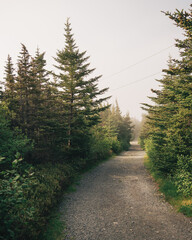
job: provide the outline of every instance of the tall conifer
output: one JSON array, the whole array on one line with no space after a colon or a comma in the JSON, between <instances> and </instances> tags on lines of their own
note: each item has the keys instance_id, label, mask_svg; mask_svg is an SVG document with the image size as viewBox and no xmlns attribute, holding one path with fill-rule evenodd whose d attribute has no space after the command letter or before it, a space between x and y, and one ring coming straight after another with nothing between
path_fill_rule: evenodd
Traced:
<instances>
[{"instance_id":1,"label":"tall conifer","mask_svg":"<svg viewBox=\"0 0 192 240\"><path fill-rule=\"evenodd\" d=\"M65 46L63 50L58 50L55 60L57 63L56 68L60 71L57 75L59 82L58 86L60 90L60 96L62 100L64 107L64 115L66 143L69 149L74 149L79 150L85 147L86 149L86 143L84 146L83 141L85 144L91 126L97 124L99 117L99 112L105 109L107 107L101 107L101 103L107 99L107 97L103 98L98 98L98 96L106 92L107 88L100 90L98 88L98 81L101 76L89 78L90 74L93 74L94 69L89 69L89 63L87 63L89 57L86 57L86 52L80 52L76 44L71 31L72 30L68 19L65 28Z\"/></svg>"},{"instance_id":2,"label":"tall conifer","mask_svg":"<svg viewBox=\"0 0 192 240\"><path fill-rule=\"evenodd\" d=\"M15 76L14 69L11 57L8 54L8 56L5 68L5 76L4 78L5 82L4 86L5 86L3 97L3 99L6 103L8 107L11 114L12 122L13 123L14 123L13 118L14 120L14 110L16 106L16 99L15 82Z\"/></svg>"},{"instance_id":3,"label":"tall conifer","mask_svg":"<svg viewBox=\"0 0 192 240\"><path fill-rule=\"evenodd\" d=\"M22 43L22 48L19 56L18 63L18 67L16 81L17 102L18 102L16 113L18 124L24 133L28 135L29 131L30 131L29 127L30 101L30 92L32 87L31 80L31 57L25 45L23 44Z\"/></svg>"},{"instance_id":4,"label":"tall conifer","mask_svg":"<svg viewBox=\"0 0 192 240\"><path fill-rule=\"evenodd\" d=\"M164 75L163 79L159 80L162 86L161 90L152 90L157 96L151 98L155 105L150 105L144 104L149 114L149 121L148 122L152 128L149 129L153 146L151 152L155 167L164 174L168 174L173 173L177 166L177 162L180 156L191 156L192 152L192 124L191 126L192 118L192 41L192 9L188 12L178 10L172 14L168 12L164 13L175 21L176 25L184 30L185 34L185 40L176 40L176 45L180 52L180 60L171 60L168 65L168 69L164 70L165 75Z\"/></svg>"}]
</instances>

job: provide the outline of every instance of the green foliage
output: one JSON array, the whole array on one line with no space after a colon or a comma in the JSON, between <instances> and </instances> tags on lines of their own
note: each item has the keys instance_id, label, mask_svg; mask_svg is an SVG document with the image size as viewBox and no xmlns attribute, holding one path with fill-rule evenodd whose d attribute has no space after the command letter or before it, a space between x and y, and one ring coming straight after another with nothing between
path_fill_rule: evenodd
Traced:
<instances>
[{"instance_id":1,"label":"green foliage","mask_svg":"<svg viewBox=\"0 0 192 240\"><path fill-rule=\"evenodd\" d=\"M164 76L161 80L157 80L161 83L161 90L153 90L151 91L157 95L150 98L156 104L152 105L144 104L144 109L148 111L147 121L146 122L141 133L141 142L142 146L146 138L152 139L151 143L153 147L149 153L149 155L153 162L154 166L162 173L166 175L173 175L177 168L178 156L182 156L191 157L192 137L192 129L191 125L192 111L192 96L191 79L192 81L191 73L192 69L191 60L191 32L192 20L191 12L188 13L183 11L176 11L174 14L166 13L171 19L175 21L177 26L181 27L185 32L185 40L178 40L176 45L179 49L181 58L180 60L169 59L168 64L168 69L163 70Z\"/></svg>"},{"instance_id":2,"label":"green foliage","mask_svg":"<svg viewBox=\"0 0 192 240\"><path fill-rule=\"evenodd\" d=\"M65 226L63 221L61 220L60 215L59 213L58 215L58 209L55 210L57 210L57 214L55 211L53 214L51 214L49 221L47 225L46 230L40 237L40 239L47 240L62 240L63 238L63 233Z\"/></svg>"},{"instance_id":3,"label":"green foliage","mask_svg":"<svg viewBox=\"0 0 192 240\"><path fill-rule=\"evenodd\" d=\"M32 150L32 145L30 140L29 140L16 128L13 130L11 130L10 125L10 120L8 120L9 116L8 115L8 111L7 107L4 103L0 103L0 152L1 156L5 158L2 165L2 170L10 165L11 163L15 158L15 154L19 152L23 157L27 152L28 152Z\"/></svg>"},{"instance_id":4,"label":"green foliage","mask_svg":"<svg viewBox=\"0 0 192 240\"><path fill-rule=\"evenodd\" d=\"M105 128L101 126L94 126L96 127L92 128L92 135L91 142L90 147L91 145L90 152L90 157L95 161L102 160L100 159L105 159L111 155L112 141L114 140L109 136L107 131L106 128Z\"/></svg>"},{"instance_id":5,"label":"green foliage","mask_svg":"<svg viewBox=\"0 0 192 240\"><path fill-rule=\"evenodd\" d=\"M145 165L150 172L151 174L157 182L158 183L160 192L161 192L164 194L167 201L171 202L180 198L180 193L179 195L178 190L173 178L171 177L166 177L159 171L155 168L154 167L153 163L152 163L150 158L147 158L145 161Z\"/></svg>"},{"instance_id":6,"label":"green foliage","mask_svg":"<svg viewBox=\"0 0 192 240\"><path fill-rule=\"evenodd\" d=\"M177 169L174 177L175 179L175 184L177 185L178 191L178 192L182 193L185 197L192 197L192 158L188 157L190 156L184 156L182 155L178 157Z\"/></svg>"},{"instance_id":7,"label":"green foliage","mask_svg":"<svg viewBox=\"0 0 192 240\"><path fill-rule=\"evenodd\" d=\"M174 180L168 179L167 179L163 181L162 182L160 186L160 190L163 194L164 193L165 196L168 201L172 199L173 198L178 198L179 195L178 194L177 188L174 182L172 181Z\"/></svg>"},{"instance_id":8,"label":"green foliage","mask_svg":"<svg viewBox=\"0 0 192 240\"><path fill-rule=\"evenodd\" d=\"M46 70L46 62L44 58L45 53L40 53L38 48L33 58L23 43L19 54L16 69L13 65L9 55L5 68L5 82L3 87L0 86L0 160L0 214L2 218L2 223L0 227L0 239L7 240L42 239L42 232L48 220L50 211L57 202L62 192L76 176L80 172L97 164L113 154L129 148L132 132L132 126L129 115L122 116L118 103L110 109L108 104L103 103L110 97L101 97L109 88L99 90L98 81L101 76L92 77L93 69L89 69L88 57L86 57L86 52L80 52L75 43L69 21L67 21L65 31L65 45L63 50L57 52L56 61L58 73L52 73L53 79L49 80L50 72ZM50 239L57 237L49 232Z\"/></svg>"},{"instance_id":9,"label":"green foliage","mask_svg":"<svg viewBox=\"0 0 192 240\"><path fill-rule=\"evenodd\" d=\"M140 132L141 130L142 122L135 118L131 118L132 124L133 122L133 127L132 140L134 141L138 141L139 139Z\"/></svg>"},{"instance_id":10,"label":"green foliage","mask_svg":"<svg viewBox=\"0 0 192 240\"><path fill-rule=\"evenodd\" d=\"M185 40L176 40L176 45L179 49L180 53L180 59L176 60L170 58L168 62L168 69L163 70L164 76L161 80L157 80L161 83L161 90L153 90L151 91L157 95L151 98L155 105L144 104L143 109L147 110L148 114L141 133L140 140L141 144L147 151L153 171L158 172L162 178L168 179L168 181L162 180L166 184L161 185L160 188L168 198L175 200L178 194L181 201L178 205L181 211L189 216L191 216L192 178L192 126L191 122L192 118L192 89L191 85L192 77L192 64L191 60L192 54L192 11L187 12L178 10L172 14L168 12L164 13L177 24L176 25L184 30L185 36ZM183 203L184 200L188 201L187 204Z\"/></svg>"},{"instance_id":11,"label":"green foliage","mask_svg":"<svg viewBox=\"0 0 192 240\"><path fill-rule=\"evenodd\" d=\"M142 149L145 149L146 147L146 145L145 140L146 142L149 137L150 139L150 125L148 123L146 115L143 115L142 118L141 124L141 128L139 136L139 143Z\"/></svg>"},{"instance_id":12,"label":"green foliage","mask_svg":"<svg viewBox=\"0 0 192 240\"><path fill-rule=\"evenodd\" d=\"M39 235L44 228L50 211L53 206L55 206L64 186L67 186L75 174L72 168L63 164L58 164L54 165L50 163L45 166L40 165L33 167L25 163L19 158L13 161L11 170L1 172L2 179L0 179L0 209L3 222L0 227L0 232L3 240L16 239L39 239ZM4 162L2 158L0 162Z\"/></svg>"},{"instance_id":13,"label":"green foliage","mask_svg":"<svg viewBox=\"0 0 192 240\"><path fill-rule=\"evenodd\" d=\"M185 187L183 188L183 180L181 176L179 174L179 169L177 173L174 177L167 177L167 178L155 169L149 158L148 157L145 161L145 165L158 184L159 186L159 191L163 193L165 197L166 200L174 206L175 206L178 211L181 212L187 216L190 217L192 216L192 203L191 196L183 194L183 189L186 189ZM181 164L180 169L188 169L189 165L187 163L184 167L183 164L183 159L181 159L179 165ZM182 186L179 186L180 183ZM186 178L184 181L187 180ZM183 157L184 156L180 157L183 158Z\"/></svg>"},{"instance_id":14,"label":"green foliage","mask_svg":"<svg viewBox=\"0 0 192 240\"><path fill-rule=\"evenodd\" d=\"M67 151L74 156L85 156L85 154L88 150L89 144L88 142L89 138L89 132L92 126L96 125L99 120L99 113L107 108L109 106L101 107L101 103L109 98L108 97L100 98L101 95L106 92L108 88L100 90L98 88L98 81L101 76L94 77L90 77L94 70L95 69L89 69L89 65L88 61L89 57L86 57L86 52L80 52L77 47L72 33L71 25L68 19L65 28L65 46L63 50L57 51L57 56L55 59L57 65L55 67L59 70L59 74L55 74L58 82L60 103L64 106L60 113L64 119L63 124L63 144ZM83 155L81 149L84 149Z\"/></svg>"},{"instance_id":15,"label":"green foliage","mask_svg":"<svg viewBox=\"0 0 192 240\"><path fill-rule=\"evenodd\" d=\"M191 217L192 217L192 204L190 205L185 205L180 207L179 211L186 215L186 216Z\"/></svg>"},{"instance_id":16,"label":"green foliage","mask_svg":"<svg viewBox=\"0 0 192 240\"><path fill-rule=\"evenodd\" d=\"M27 226L30 222L35 210L33 206L29 206L27 200L25 196L25 192L29 191L31 184L35 181L33 169L28 164L22 164L22 159L18 156L12 163L11 169L7 170L1 172L0 177L0 214L3 220L0 226L0 231L1 235L0 239L8 240L9 239L16 239L20 236L23 236L24 231L29 227ZM6 160L2 157L0 164L2 164Z\"/></svg>"},{"instance_id":17,"label":"green foliage","mask_svg":"<svg viewBox=\"0 0 192 240\"><path fill-rule=\"evenodd\" d=\"M128 150L130 146L130 142L132 137L133 130L133 126L130 118L128 112L124 117L122 114L118 105L118 103L116 100L116 105L112 105L112 107L108 109L101 113L101 126L104 126L107 132L107 135L111 138L112 142L112 150L116 153L118 153L123 150Z\"/></svg>"},{"instance_id":18,"label":"green foliage","mask_svg":"<svg viewBox=\"0 0 192 240\"><path fill-rule=\"evenodd\" d=\"M126 149L124 145L122 148L122 145L120 141L115 137L114 136L111 140L111 150L116 154L120 153L122 150L123 148L125 150ZM128 145L129 145L129 143L125 143Z\"/></svg>"}]
</instances>

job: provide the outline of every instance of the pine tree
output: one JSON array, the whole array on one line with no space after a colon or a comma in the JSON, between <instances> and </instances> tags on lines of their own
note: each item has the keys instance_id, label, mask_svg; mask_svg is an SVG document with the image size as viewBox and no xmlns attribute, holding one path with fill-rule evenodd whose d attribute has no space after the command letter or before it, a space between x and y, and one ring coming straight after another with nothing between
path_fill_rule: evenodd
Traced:
<instances>
[{"instance_id":1,"label":"pine tree","mask_svg":"<svg viewBox=\"0 0 192 240\"><path fill-rule=\"evenodd\" d=\"M24 44L22 44L22 48L20 54L18 62L18 67L16 81L16 86L17 100L18 104L16 110L15 108L16 113L17 123L20 128L21 128L23 133L27 135L29 135L29 131L30 133L31 131L29 128L29 117L30 111L29 113L30 103L30 92L33 86L32 87L31 74L31 56L30 56L28 51Z\"/></svg>"},{"instance_id":2,"label":"pine tree","mask_svg":"<svg viewBox=\"0 0 192 240\"><path fill-rule=\"evenodd\" d=\"M13 112L15 107L16 101L15 83L15 76L14 69L11 57L8 54L7 62L5 68L5 76L4 78L5 82L4 86L5 86L3 97L3 99L6 103L9 108L9 110L11 114L12 122L15 114Z\"/></svg>"},{"instance_id":3,"label":"pine tree","mask_svg":"<svg viewBox=\"0 0 192 240\"><path fill-rule=\"evenodd\" d=\"M112 106L112 112L114 125L116 126L117 136L118 140L120 141L122 146L122 150L128 150L130 145L130 141L132 136L132 130L133 128L132 123L130 117L128 113L124 116L122 115L117 99L114 106Z\"/></svg>"},{"instance_id":4,"label":"pine tree","mask_svg":"<svg viewBox=\"0 0 192 240\"><path fill-rule=\"evenodd\" d=\"M176 166L177 160L177 151L175 151L175 147L171 144L170 139L171 134L173 127L173 116L177 113L178 109L178 102L176 98L177 84L178 75L177 77L177 70L175 73L176 66L171 58L168 62L168 70L163 70L165 73L164 77L160 80L157 81L161 83L161 90L153 90L151 91L157 95L149 98L155 103L154 105L144 104L143 110L144 109L148 111L147 119L145 126L145 132L146 136L150 137L152 142L153 148L153 152L151 158L155 167L160 171L165 174L169 174ZM146 135L146 129L148 129L148 133Z\"/></svg>"},{"instance_id":5,"label":"pine tree","mask_svg":"<svg viewBox=\"0 0 192 240\"><path fill-rule=\"evenodd\" d=\"M9 56L11 55L8 55L7 62L5 68L5 93L6 97L5 98L13 99L15 94L14 93L15 89L14 91L15 78L14 69L11 57Z\"/></svg>"},{"instance_id":6,"label":"pine tree","mask_svg":"<svg viewBox=\"0 0 192 240\"><path fill-rule=\"evenodd\" d=\"M119 138L122 143L122 146L123 150L128 150L130 146L130 142L132 137L133 131L133 127L132 122L130 118L129 113L127 113L123 118L119 128Z\"/></svg>"},{"instance_id":7,"label":"pine tree","mask_svg":"<svg viewBox=\"0 0 192 240\"><path fill-rule=\"evenodd\" d=\"M43 127L45 124L45 120L47 116L47 110L48 112L47 106L48 106L47 102L49 101L47 97L47 93L49 85L49 72L45 69L46 65L46 62L44 58L45 53L40 54L39 50L38 48L35 57L31 59L31 68L30 72L31 80L30 104L30 120L31 130L32 130L30 135L35 141L37 143L39 142L43 131Z\"/></svg>"},{"instance_id":8,"label":"pine tree","mask_svg":"<svg viewBox=\"0 0 192 240\"><path fill-rule=\"evenodd\" d=\"M40 53L38 48L35 57L32 57L23 43L22 48L19 56L17 65L18 65L16 77L13 72L13 66L11 62L11 58L9 56L6 68L4 100L8 103L9 111L12 113L11 118L13 127L18 127L30 139L34 142L33 159L46 159L50 158L50 153L47 149L49 145L50 151L55 145L55 140L57 137L54 133L58 131L56 124L58 122L56 105L58 108L58 104L54 95L55 87L53 87L49 81L49 73L46 69L46 62L44 58L45 53Z\"/></svg>"},{"instance_id":9,"label":"pine tree","mask_svg":"<svg viewBox=\"0 0 192 240\"><path fill-rule=\"evenodd\" d=\"M155 105L149 105L145 104L145 109L148 111L149 115L150 133L153 147L151 152L154 165L158 170L165 174L173 174L173 173L177 166L177 162L180 157L178 156L191 156L192 138L192 127L191 123L192 119L192 79L191 75L192 71L192 12L178 11L172 14L168 12L165 14L175 21L176 25L184 30L186 39L182 40L176 40L176 45L179 49L181 58L180 60L170 60L168 64L168 69L164 70L165 76L159 81L162 86L161 90L152 90L156 95L156 97L151 98Z\"/></svg>"},{"instance_id":10,"label":"pine tree","mask_svg":"<svg viewBox=\"0 0 192 240\"><path fill-rule=\"evenodd\" d=\"M132 137L133 127L132 122L128 113L124 116L122 114L118 103L116 99L115 105L112 105L110 109L105 110L101 115L101 123L100 125L106 128L109 137L116 137L120 144L120 150L128 150L130 145L130 142Z\"/></svg>"},{"instance_id":11,"label":"pine tree","mask_svg":"<svg viewBox=\"0 0 192 240\"><path fill-rule=\"evenodd\" d=\"M89 133L89 129L94 125L98 123L99 119L99 112L103 111L107 107L102 107L99 105L109 97L98 98L98 96L106 92L107 88L100 90L98 88L98 81L101 76L90 78L88 77L93 73L94 69L89 69L89 63L87 63L89 57L86 57L86 52L80 52L77 47L75 41L71 32L72 30L70 24L68 19L65 28L65 49L57 51L57 56L55 60L57 63L56 67L60 72L56 75L59 81L58 86L60 90L60 97L62 101L64 108L63 115L64 119L65 137L65 145L70 149L76 149L79 153L83 148L87 148L87 142Z\"/></svg>"}]
</instances>

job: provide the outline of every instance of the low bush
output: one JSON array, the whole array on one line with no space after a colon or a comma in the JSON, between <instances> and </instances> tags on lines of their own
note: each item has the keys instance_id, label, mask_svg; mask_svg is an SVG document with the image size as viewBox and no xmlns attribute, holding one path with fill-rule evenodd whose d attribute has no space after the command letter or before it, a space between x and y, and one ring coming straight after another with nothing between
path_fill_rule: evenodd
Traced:
<instances>
[{"instance_id":1,"label":"low bush","mask_svg":"<svg viewBox=\"0 0 192 240\"><path fill-rule=\"evenodd\" d=\"M114 137L112 138L111 139L111 149L113 152L113 153L117 154L121 152L122 150L122 146L119 140L115 137Z\"/></svg>"},{"instance_id":2,"label":"low bush","mask_svg":"<svg viewBox=\"0 0 192 240\"><path fill-rule=\"evenodd\" d=\"M68 165L58 163L54 164L49 163L45 165L40 165L33 167L29 164L23 163L22 159L19 158L13 161L11 169L1 172L0 187L0 214L2 217L3 224L0 225L0 239L5 240L19 239L20 240L33 239L38 239L39 235L44 228L51 209L57 202L59 197L62 192L63 187L67 185L75 174L74 170ZM1 162L3 162L4 158L1 158Z\"/></svg>"},{"instance_id":3,"label":"low bush","mask_svg":"<svg viewBox=\"0 0 192 240\"><path fill-rule=\"evenodd\" d=\"M31 208L28 204L27 198L25 196L25 192L29 191L31 184L34 184L35 180L33 170L30 165L26 164L27 163L22 163L22 159L19 157L12 162L12 167L8 170L2 171L0 181L0 215L2 218L2 223L4 223L0 225L0 239L6 240L9 239L18 239L18 237L23 235L23 231L29 223L33 217L35 210L31 205ZM1 158L2 165L5 159L3 158Z\"/></svg>"},{"instance_id":4,"label":"low bush","mask_svg":"<svg viewBox=\"0 0 192 240\"><path fill-rule=\"evenodd\" d=\"M96 127L92 128L92 135L90 139L90 149L89 156L90 160L95 161L99 161L100 159L104 159L108 157L112 154L112 149L113 137L111 137L109 136L107 131L104 127L100 126L94 126Z\"/></svg>"},{"instance_id":5,"label":"low bush","mask_svg":"<svg viewBox=\"0 0 192 240\"><path fill-rule=\"evenodd\" d=\"M185 215L189 217L192 217L192 204L190 205L182 205L179 210L181 212Z\"/></svg>"},{"instance_id":6,"label":"low bush","mask_svg":"<svg viewBox=\"0 0 192 240\"><path fill-rule=\"evenodd\" d=\"M178 157L177 168L174 178L176 186L177 184L178 192L182 193L185 197L192 197L192 158L188 156L184 156L182 155Z\"/></svg>"},{"instance_id":7,"label":"low bush","mask_svg":"<svg viewBox=\"0 0 192 240\"><path fill-rule=\"evenodd\" d=\"M162 179L159 189L165 196L167 201L171 201L174 197L174 199L178 199L179 195L177 189L177 187L172 179L164 179L163 181Z\"/></svg>"},{"instance_id":8,"label":"low bush","mask_svg":"<svg viewBox=\"0 0 192 240\"><path fill-rule=\"evenodd\" d=\"M90 148L85 158L79 156L68 159L68 162L56 161L43 162L42 164L38 164L34 161L33 165L28 163L23 157L26 153L31 151L32 147L30 141L21 134L14 132L10 129L8 124L5 133L1 125L0 130L4 134L10 133L10 139L5 135L4 140L10 140L4 145L8 148L0 148L2 155L0 163L1 170L0 177L0 214L2 223L0 226L0 240L33 240L44 239L44 235L42 234L50 217L50 213L57 203L66 187L75 180L79 173L96 165L102 160L106 159L114 153L119 153L122 149L122 145L115 135L110 135L106 128L100 126L94 127L90 139ZM14 159L15 153L19 151L20 149L22 154L16 154L16 158ZM14 140L11 145L11 139ZM12 137L16 134L16 138Z\"/></svg>"},{"instance_id":9,"label":"low bush","mask_svg":"<svg viewBox=\"0 0 192 240\"><path fill-rule=\"evenodd\" d=\"M166 200L175 207L178 211L183 213L184 214L189 217L192 217L192 165L192 161L190 157L184 156L179 156L178 159L177 169L176 169L175 173L171 175L166 177L159 171L155 168L154 169L153 162L147 156L145 159L145 165L146 167L150 172L159 186L159 191L163 193L165 197Z\"/></svg>"}]
</instances>

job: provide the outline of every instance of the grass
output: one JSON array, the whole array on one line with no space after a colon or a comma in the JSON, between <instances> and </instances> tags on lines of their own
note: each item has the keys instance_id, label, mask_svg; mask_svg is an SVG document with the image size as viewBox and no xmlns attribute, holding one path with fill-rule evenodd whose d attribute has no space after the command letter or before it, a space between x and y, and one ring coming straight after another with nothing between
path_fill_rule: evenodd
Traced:
<instances>
[{"instance_id":1,"label":"grass","mask_svg":"<svg viewBox=\"0 0 192 240\"><path fill-rule=\"evenodd\" d=\"M190 205L182 205L179 210L181 212L188 217L192 217L192 204Z\"/></svg>"},{"instance_id":2,"label":"grass","mask_svg":"<svg viewBox=\"0 0 192 240\"><path fill-rule=\"evenodd\" d=\"M71 183L66 189L64 192L64 193L68 193L75 192L76 191L76 187L80 184L81 175L76 174L76 175L73 179Z\"/></svg>"},{"instance_id":3,"label":"grass","mask_svg":"<svg viewBox=\"0 0 192 240\"><path fill-rule=\"evenodd\" d=\"M65 224L61 219L59 212L58 214L58 209L54 209L54 210L50 216L49 220L47 224L45 232L44 232L40 238L44 240L62 240L63 238L63 232L65 228Z\"/></svg>"},{"instance_id":4,"label":"grass","mask_svg":"<svg viewBox=\"0 0 192 240\"><path fill-rule=\"evenodd\" d=\"M182 213L188 217L192 217L192 198L187 198L182 195L183 194L178 193L177 188L172 178L166 178L153 169L153 167L148 157L146 155L144 159L144 164L146 168L150 173L155 181L158 185L159 191L164 194L165 200L169 202L177 211Z\"/></svg>"}]
</instances>

